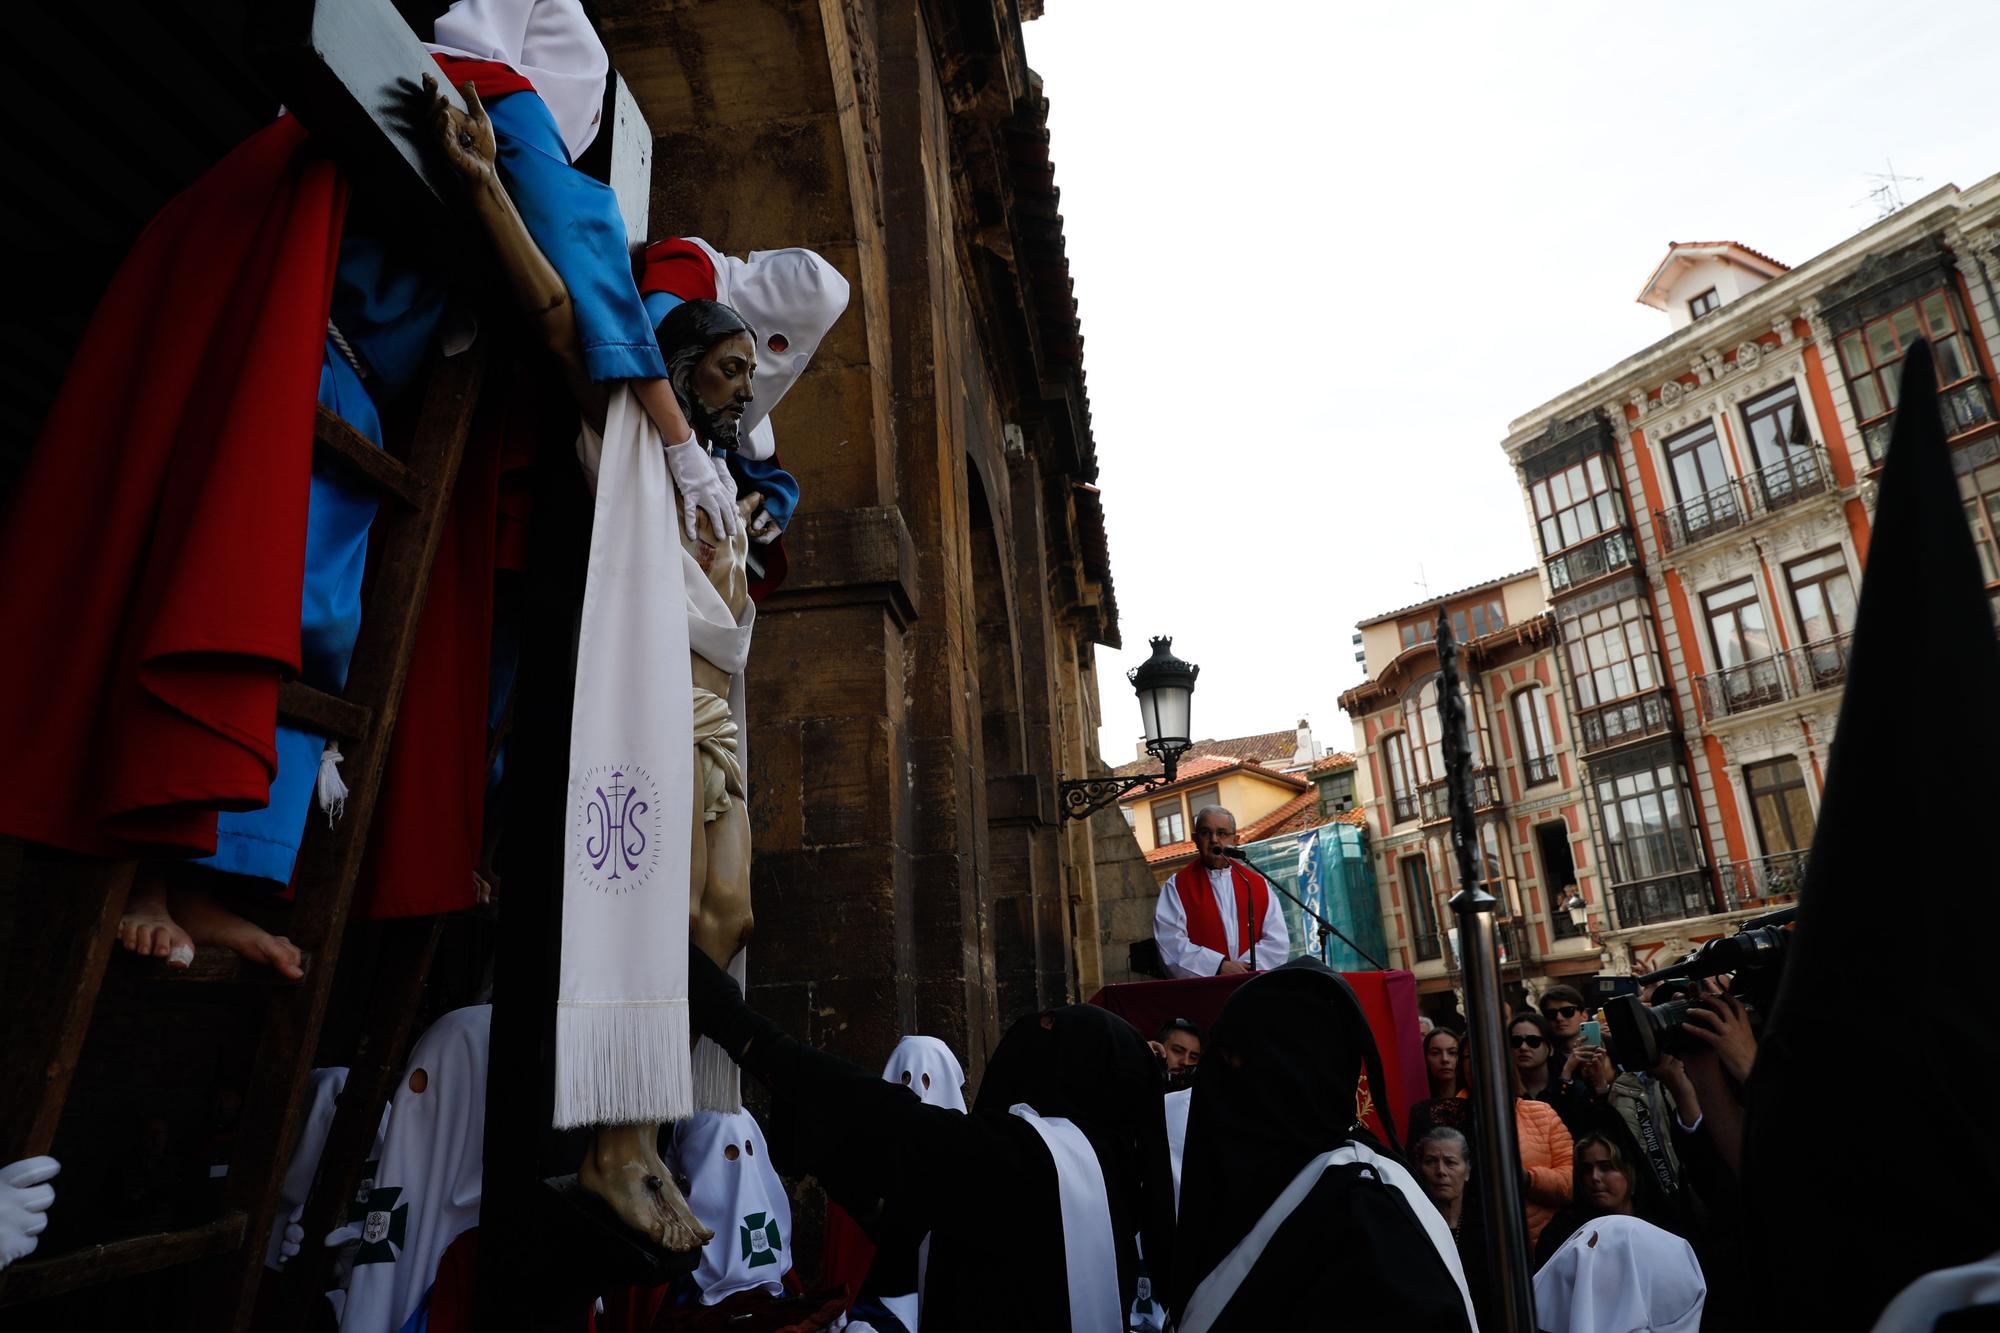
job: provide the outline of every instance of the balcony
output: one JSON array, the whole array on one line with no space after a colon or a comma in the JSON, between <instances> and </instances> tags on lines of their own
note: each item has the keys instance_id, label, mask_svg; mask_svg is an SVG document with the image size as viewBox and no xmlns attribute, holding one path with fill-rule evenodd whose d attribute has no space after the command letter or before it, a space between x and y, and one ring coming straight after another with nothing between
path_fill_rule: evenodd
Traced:
<instances>
[{"instance_id":1,"label":"balcony","mask_svg":"<svg viewBox=\"0 0 2000 1333\"><path fill-rule=\"evenodd\" d=\"M1796 450L1745 478L1731 480L1721 488L1691 498L1656 515L1663 550L1673 552L1737 528L1832 489L1832 480L1822 452L1816 448Z\"/></svg>"},{"instance_id":2,"label":"balcony","mask_svg":"<svg viewBox=\"0 0 2000 1333\"><path fill-rule=\"evenodd\" d=\"M1548 559L1546 565L1550 590L1557 593L1633 564L1637 558L1637 546L1629 531L1618 529L1603 534L1586 544L1572 548Z\"/></svg>"},{"instance_id":3,"label":"balcony","mask_svg":"<svg viewBox=\"0 0 2000 1333\"><path fill-rule=\"evenodd\" d=\"M1418 962L1438 960L1443 953L1440 933L1432 932L1415 932L1412 937L1413 958Z\"/></svg>"},{"instance_id":4,"label":"balcony","mask_svg":"<svg viewBox=\"0 0 2000 1333\"><path fill-rule=\"evenodd\" d=\"M1451 817L1448 783L1440 781L1427 784L1419 790L1423 823L1446 822ZM1499 789L1495 774L1491 769L1479 768L1471 773L1471 791L1474 808L1481 809L1500 804Z\"/></svg>"},{"instance_id":5,"label":"balcony","mask_svg":"<svg viewBox=\"0 0 2000 1333\"><path fill-rule=\"evenodd\" d=\"M1944 428L1948 436L1955 436L1994 421L1996 417L1992 396L1984 380L1975 378L1940 392L1939 405ZM1894 419L1892 413L1862 427L1864 445L1869 461L1880 464L1885 457Z\"/></svg>"},{"instance_id":6,"label":"balcony","mask_svg":"<svg viewBox=\"0 0 2000 1333\"><path fill-rule=\"evenodd\" d=\"M1845 634L1696 678L1696 687L1705 720L1713 721L1791 699L1801 699L1845 684L1852 636Z\"/></svg>"},{"instance_id":7,"label":"balcony","mask_svg":"<svg viewBox=\"0 0 2000 1333\"><path fill-rule=\"evenodd\" d=\"M1661 690L1633 698L1578 711L1577 724L1583 750L1587 754L1607 749L1631 740L1664 732L1673 725L1673 710L1666 691Z\"/></svg>"},{"instance_id":8,"label":"balcony","mask_svg":"<svg viewBox=\"0 0 2000 1333\"><path fill-rule=\"evenodd\" d=\"M1554 780L1559 776L1558 760L1552 755L1545 756L1526 756L1523 760L1523 769L1526 785L1531 786Z\"/></svg>"},{"instance_id":9,"label":"balcony","mask_svg":"<svg viewBox=\"0 0 2000 1333\"><path fill-rule=\"evenodd\" d=\"M1418 805L1414 797L1403 793L1394 793L1392 797L1392 822L1398 824L1410 821L1417 817Z\"/></svg>"},{"instance_id":10,"label":"balcony","mask_svg":"<svg viewBox=\"0 0 2000 1333\"><path fill-rule=\"evenodd\" d=\"M1711 915L1716 910L1708 891L1706 876L1701 871L1689 871L1653 879L1612 886L1611 893L1618 926L1626 928Z\"/></svg>"},{"instance_id":11,"label":"balcony","mask_svg":"<svg viewBox=\"0 0 2000 1333\"><path fill-rule=\"evenodd\" d=\"M1731 910L1759 906L1774 900L1796 896L1803 887L1809 851L1795 850L1755 859L1725 864L1718 869L1725 906Z\"/></svg>"}]
</instances>

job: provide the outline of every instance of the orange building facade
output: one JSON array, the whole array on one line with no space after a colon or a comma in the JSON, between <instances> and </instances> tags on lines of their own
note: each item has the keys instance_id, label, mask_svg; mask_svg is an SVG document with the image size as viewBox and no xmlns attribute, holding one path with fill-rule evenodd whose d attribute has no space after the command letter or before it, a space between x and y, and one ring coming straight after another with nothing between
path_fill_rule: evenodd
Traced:
<instances>
[{"instance_id":1,"label":"orange building facade","mask_svg":"<svg viewBox=\"0 0 2000 1333\"><path fill-rule=\"evenodd\" d=\"M1644 972L1796 894L1812 839L1846 673L1849 635L1868 548L1875 479L1887 441L1902 358L1918 336L1931 340L1966 510L2000 616L2000 417L1995 411L1996 283L2000 283L2000 176L1963 191L1946 186L1793 270L1736 242L1674 244L1638 298L1669 315L1668 337L1514 421L1504 445L1522 488L1558 650L1553 654L1602 887L1587 899L1607 972Z\"/></svg>"},{"instance_id":2,"label":"orange building facade","mask_svg":"<svg viewBox=\"0 0 2000 1333\"><path fill-rule=\"evenodd\" d=\"M1460 975L1449 902L1460 881L1451 848L1438 700L1438 665L1433 626L1441 609L1449 616L1461 644L1482 880L1499 902L1502 981L1517 998L1560 978L1597 973L1605 966L1600 949L1569 904L1600 902L1603 888L1584 795L1582 759L1564 697L1555 626L1537 572L1529 570L1362 621L1358 634L1369 679L1340 697L1354 729L1357 797L1370 832L1390 963L1415 973L1424 1010L1439 1016L1452 1010Z\"/></svg>"}]
</instances>

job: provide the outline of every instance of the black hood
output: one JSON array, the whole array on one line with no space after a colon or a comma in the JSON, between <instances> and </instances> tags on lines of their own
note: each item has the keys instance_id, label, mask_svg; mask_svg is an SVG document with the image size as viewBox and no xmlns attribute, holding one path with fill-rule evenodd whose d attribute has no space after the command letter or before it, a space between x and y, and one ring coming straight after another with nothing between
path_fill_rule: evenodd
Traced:
<instances>
[{"instance_id":1,"label":"black hood","mask_svg":"<svg viewBox=\"0 0 2000 1333\"><path fill-rule=\"evenodd\" d=\"M1921 341L1909 353L1880 488L1842 703L1796 926L1751 1079L1743 1172L1752 1233L1761 1239L1757 1263L1791 1327L1866 1328L1895 1293L1925 1271L1980 1259L2000 1248L2000 1213L1988 1205L2000 1189L2000 1008L1992 982L1994 936L1986 916L2000 882L1989 840L1995 805L1993 765L2000 753L2000 652L1940 415L1932 355ZM1892 1160L1869 1152L1869 1124L1843 1112L1862 1088L1891 1092L1883 1107L1892 1145L1919 1127L1924 1151Z\"/></svg>"}]
</instances>

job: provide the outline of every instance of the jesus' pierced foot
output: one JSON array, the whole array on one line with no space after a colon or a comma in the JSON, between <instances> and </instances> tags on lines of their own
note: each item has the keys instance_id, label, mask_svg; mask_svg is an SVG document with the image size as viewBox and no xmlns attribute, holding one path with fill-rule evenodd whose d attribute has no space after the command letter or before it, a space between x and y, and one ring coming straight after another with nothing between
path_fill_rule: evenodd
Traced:
<instances>
[{"instance_id":1,"label":"jesus' pierced foot","mask_svg":"<svg viewBox=\"0 0 2000 1333\"><path fill-rule=\"evenodd\" d=\"M303 977L300 950L285 937L272 935L252 922L228 910L204 888L187 885L171 889L168 900L174 918L185 926L187 935L194 944L226 948L253 962L268 964L283 976L295 980Z\"/></svg>"},{"instance_id":2,"label":"jesus' pierced foot","mask_svg":"<svg viewBox=\"0 0 2000 1333\"><path fill-rule=\"evenodd\" d=\"M695 1217L654 1147L657 1126L600 1126L579 1167L579 1186L602 1200L624 1223L669 1252L684 1253L702 1248L715 1234Z\"/></svg>"},{"instance_id":3,"label":"jesus' pierced foot","mask_svg":"<svg viewBox=\"0 0 2000 1333\"><path fill-rule=\"evenodd\" d=\"M118 929L120 944L139 956L165 960L171 967L186 968L194 957L194 941L169 912L165 884L156 876L140 874L134 881Z\"/></svg>"}]
</instances>

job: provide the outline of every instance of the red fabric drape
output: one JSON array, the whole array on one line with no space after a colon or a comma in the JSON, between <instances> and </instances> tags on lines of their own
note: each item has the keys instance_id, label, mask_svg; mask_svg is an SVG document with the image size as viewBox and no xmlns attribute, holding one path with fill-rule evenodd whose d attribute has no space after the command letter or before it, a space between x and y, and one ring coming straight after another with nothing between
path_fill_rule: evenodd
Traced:
<instances>
[{"instance_id":1,"label":"red fabric drape","mask_svg":"<svg viewBox=\"0 0 2000 1333\"><path fill-rule=\"evenodd\" d=\"M851 1309L873 1264L877 1247L845 1209L830 1199L827 1204L819 1280L828 1285L841 1285L844 1289L845 1308Z\"/></svg>"},{"instance_id":2,"label":"red fabric drape","mask_svg":"<svg viewBox=\"0 0 2000 1333\"><path fill-rule=\"evenodd\" d=\"M1364 1107L1372 1100L1376 1111L1369 1117L1370 1128L1380 1136L1383 1128L1379 1114L1380 1103L1386 1099L1399 1135L1408 1122L1410 1107L1429 1096L1420 1044L1416 984L1409 971L1394 970L1383 972L1347 972L1342 974L1355 990L1382 1060L1387 1091L1370 1089ZM1107 986L1090 998L1090 1002L1124 1017L1149 1039L1168 1020L1181 1016L1205 1029L1213 1024L1233 990L1258 975L1249 974L1130 983Z\"/></svg>"},{"instance_id":3,"label":"red fabric drape","mask_svg":"<svg viewBox=\"0 0 2000 1333\"><path fill-rule=\"evenodd\" d=\"M301 596L314 413L347 188L288 116L243 142L149 223L103 297L47 420L0 540L0 730L15 761L0 768L0 832L97 856L202 855L214 851L217 811L261 808L274 773L277 682L299 666Z\"/></svg>"},{"instance_id":4,"label":"red fabric drape","mask_svg":"<svg viewBox=\"0 0 2000 1333\"><path fill-rule=\"evenodd\" d=\"M472 82L483 103L514 92L534 91L531 81L510 66L500 62L455 56L433 52L433 58L452 87L461 89L465 83Z\"/></svg>"}]
</instances>

